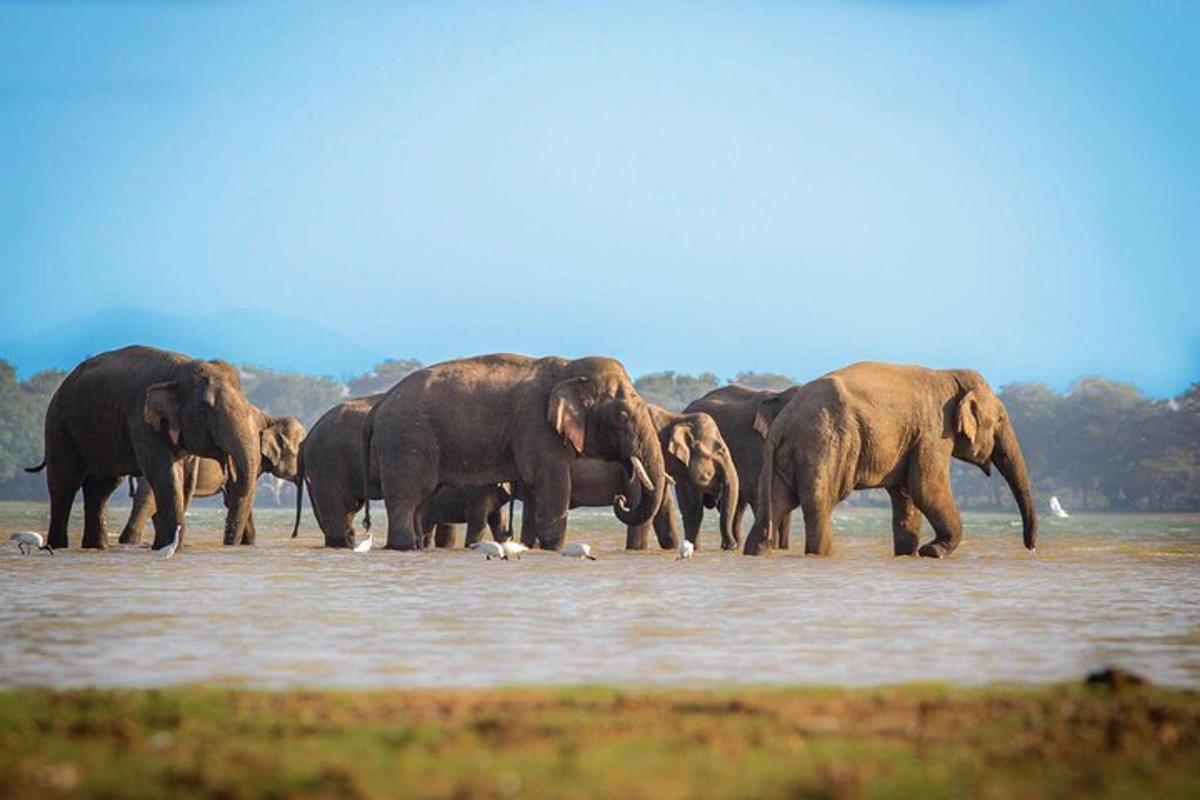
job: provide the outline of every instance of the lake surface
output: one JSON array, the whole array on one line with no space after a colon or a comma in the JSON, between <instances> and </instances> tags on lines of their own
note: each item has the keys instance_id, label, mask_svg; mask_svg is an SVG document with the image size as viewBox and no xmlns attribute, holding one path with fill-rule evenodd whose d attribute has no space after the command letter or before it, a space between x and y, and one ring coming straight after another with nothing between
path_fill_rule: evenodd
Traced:
<instances>
[{"instance_id":1,"label":"lake surface","mask_svg":"<svg viewBox=\"0 0 1200 800\"><path fill-rule=\"evenodd\" d=\"M468 550L357 554L322 549L319 531L307 512L299 540L290 540L290 511L258 508L259 545L231 548L220 546L221 509L189 511L189 547L167 561L146 549L78 550L21 556L6 535L16 529L45 530L45 505L0 503L0 685L149 686L205 681L266 687L314 686L399 687L604 683L689 685L780 682L863 685L925 680L978 683L1075 679L1095 668L1115 663L1167 684L1200 686L1200 516L1076 515L1066 521L1044 517L1037 554L1025 553L1015 515L967 513L965 541L952 559L941 561L891 557L890 514L885 508L837 511L833 556L821 559L790 552L754 559L719 551L712 513L693 562L675 562L673 552L624 553L622 530L607 510L573 511L569 540L592 543L598 561L574 561L552 553L530 552L521 561L491 562ZM127 507L110 509L110 529L119 532ZM83 518L79 507L73 517L72 545L77 543ZM380 503L376 531L386 530Z\"/></svg>"}]
</instances>

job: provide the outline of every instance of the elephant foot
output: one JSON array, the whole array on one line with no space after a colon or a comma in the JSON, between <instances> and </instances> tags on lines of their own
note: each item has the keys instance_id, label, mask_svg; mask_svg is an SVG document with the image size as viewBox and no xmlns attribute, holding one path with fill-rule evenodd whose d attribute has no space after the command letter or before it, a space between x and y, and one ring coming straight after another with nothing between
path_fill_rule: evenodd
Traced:
<instances>
[{"instance_id":1,"label":"elephant foot","mask_svg":"<svg viewBox=\"0 0 1200 800\"><path fill-rule=\"evenodd\" d=\"M949 557L954 548L946 543L936 541L926 544L920 547L918 553L921 557L932 558L937 558L939 559Z\"/></svg>"},{"instance_id":2,"label":"elephant foot","mask_svg":"<svg viewBox=\"0 0 1200 800\"><path fill-rule=\"evenodd\" d=\"M756 556L765 554L770 548L760 539L752 538L747 539L743 549L743 555Z\"/></svg>"},{"instance_id":3,"label":"elephant foot","mask_svg":"<svg viewBox=\"0 0 1200 800\"><path fill-rule=\"evenodd\" d=\"M136 545L140 543L140 537L135 535L132 531L127 530L122 532L118 539L118 543L124 545Z\"/></svg>"},{"instance_id":4,"label":"elephant foot","mask_svg":"<svg viewBox=\"0 0 1200 800\"><path fill-rule=\"evenodd\" d=\"M723 540L721 544L721 550L736 550L739 546L739 542L736 540Z\"/></svg>"}]
</instances>

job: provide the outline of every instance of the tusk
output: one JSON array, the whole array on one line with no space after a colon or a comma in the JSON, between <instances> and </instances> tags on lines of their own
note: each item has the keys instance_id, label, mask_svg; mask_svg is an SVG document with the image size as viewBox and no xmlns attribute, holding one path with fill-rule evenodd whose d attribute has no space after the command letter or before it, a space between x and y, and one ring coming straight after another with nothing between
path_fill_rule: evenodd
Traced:
<instances>
[{"instance_id":1,"label":"tusk","mask_svg":"<svg viewBox=\"0 0 1200 800\"><path fill-rule=\"evenodd\" d=\"M168 430L169 437L171 441L174 446L178 447L180 439L180 430L174 427L169 427Z\"/></svg>"},{"instance_id":2,"label":"tusk","mask_svg":"<svg viewBox=\"0 0 1200 800\"><path fill-rule=\"evenodd\" d=\"M640 458L636 456L631 456L630 461L634 472L646 490L653 492L655 488L653 483L645 469L643 464Z\"/></svg>"},{"instance_id":3,"label":"tusk","mask_svg":"<svg viewBox=\"0 0 1200 800\"><path fill-rule=\"evenodd\" d=\"M238 475L235 463L232 455L227 455L227 467L229 476L233 483L238 483Z\"/></svg>"}]
</instances>

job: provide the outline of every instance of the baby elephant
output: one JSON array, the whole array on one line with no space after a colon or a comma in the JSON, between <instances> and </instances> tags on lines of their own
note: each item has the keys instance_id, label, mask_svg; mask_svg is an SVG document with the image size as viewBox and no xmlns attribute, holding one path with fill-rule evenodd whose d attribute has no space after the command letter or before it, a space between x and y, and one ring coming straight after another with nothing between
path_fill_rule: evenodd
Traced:
<instances>
[{"instance_id":1,"label":"baby elephant","mask_svg":"<svg viewBox=\"0 0 1200 800\"><path fill-rule=\"evenodd\" d=\"M466 523L467 527L465 547L471 547L481 540L485 524L490 529L494 541L503 542L511 538L505 506L512 497L510 483L500 483L479 487L441 487L421 508L418 513L422 521L423 546L427 548L434 544L439 548L456 547L457 524Z\"/></svg>"},{"instance_id":2,"label":"baby elephant","mask_svg":"<svg viewBox=\"0 0 1200 800\"><path fill-rule=\"evenodd\" d=\"M969 370L942 370L877 363L858 363L830 373L801 387L773 421L768 432L758 486L758 509L763 509L746 540L744 552L751 556L774 546L772 522L800 506L805 519L805 553L824 555L830 553L832 536L831 515L834 506L856 489L886 487L892 500L894 554L942 558L953 552L962 538L962 524L950 483L951 457L979 466L989 476L992 464L998 468L1013 493L1023 521L1024 545L1032 551L1036 543L1037 525L1029 474L1006 408L979 373ZM929 520L936 534L935 540L917 548L922 514Z\"/></svg>"}]
</instances>

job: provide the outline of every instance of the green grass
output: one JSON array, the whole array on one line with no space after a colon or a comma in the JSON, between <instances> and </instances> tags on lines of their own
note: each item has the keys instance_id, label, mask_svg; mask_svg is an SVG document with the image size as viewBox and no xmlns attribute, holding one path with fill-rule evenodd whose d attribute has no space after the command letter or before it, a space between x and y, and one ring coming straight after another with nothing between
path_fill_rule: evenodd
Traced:
<instances>
[{"instance_id":1,"label":"green grass","mask_svg":"<svg viewBox=\"0 0 1200 800\"><path fill-rule=\"evenodd\" d=\"M926 797L1200 796L1200 697L1190 692L1138 687L1117 693L1074 686L970 689L913 686L882 689L740 689L675 692L588 687L578 689L414 692L258 691L212 688L0 692L0 797L610 797L615 798Z\"/></svg>"}]
</instances>

